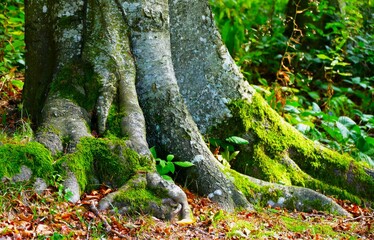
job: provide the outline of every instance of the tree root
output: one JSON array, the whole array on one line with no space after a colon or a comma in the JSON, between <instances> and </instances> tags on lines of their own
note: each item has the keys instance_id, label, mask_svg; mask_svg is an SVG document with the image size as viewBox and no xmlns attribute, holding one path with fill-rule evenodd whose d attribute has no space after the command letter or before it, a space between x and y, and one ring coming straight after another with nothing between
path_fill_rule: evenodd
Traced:
<instances>
[{"instance_id":1,"label":"tree root","mask_svg":"<svg viewBox=\"0 0 374 240\"><path fill-rule=\"evenodd\" d=\"M254 204L259 203L259 201L266 201L266 204L275 207L286 208L290 210L306 211L321 210L330 212L345 216L350 216L352 215L334 201L326 196L311 189L301 187L280 185L281 184L272 183L257 179L237 172L232 171L227 174L229 177L235 174L235 181L239 181L242 183L233 183L239 186L247 186L250 191L257 191L253 188L249 188L250 185L256 185L258 189L263 190L259 192L255 192L252 196L246 196ZM243 188L241 190L246 191Z\"/></svg>"},{"instance_id":2,"label":"tree root","mask_svg":"<svg viewBox=\"0 0 374 240\"><path fill-rule=\"evenodd\" d=\"M117 191L109 194L99 202L99 209L100 211L108 209L108 208L117 207L122 215L123 214L139 211L151 214L160 219L174 221L177 216L178 220L177 223L182 224L189 224L194 222L191 210L188 204L186 195L178 186L161 178L158 173L142 173L136 175ZM139 199L135 196L136 200L132 199L130 192L135 190L139 197L144 191L148 191L148 193L153 193L161 202L151 197L147 198ZM136 209L139 207L132 205L134 202L143 206L143 209Z\"/></svg>"}]
</instances>

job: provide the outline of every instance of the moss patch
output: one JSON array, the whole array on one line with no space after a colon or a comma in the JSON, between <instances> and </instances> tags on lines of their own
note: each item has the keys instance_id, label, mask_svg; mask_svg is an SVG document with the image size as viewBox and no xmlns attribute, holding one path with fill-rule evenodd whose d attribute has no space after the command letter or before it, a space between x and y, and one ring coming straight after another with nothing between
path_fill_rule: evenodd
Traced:
<instances>
[{"instance_id":1,"label":"moss patch","mask_svg":"<svg viewBox=\"0 0 374 240\"><path fill-rule=\"evenodd\" d=\"M56 75L52 83L51 88L51 93L58 93L62 97L71 100L88 111L92 111L97 101L99 94L99 90L101 86L98 76L97 77L93 70L93 67L81 60L82 59L78 59L63 67Z\"/></svg>"},{"instance_id":2,"label":"moss patch","mask_svg":"<svg viewBox=\"0 0 374 240\"><path fill-rule=\"evenodd\" d=\"M125 113L120 111L119 110L118 105L117 107L114 103L110 108L109 113L107 119L106 126L106 130L104 134L104 137L113 139L114 138L122 138L126 137L122 131L121 125L122 119L125 115Z\"/></svg>"},{"instance_id":3,"label":"moss patch","mask_svg":"<svg viewBox=\"0 0 374 240\"><path fill-rule=\"evenodd\" d=\"M307 139L288 124L272 109L259 94L255 94L251 103L243 100L235 101L229 104L233 117L220 126L212 130L214 136L223 139L232 135L243 136L243 132L250 143L248 146L243 146L235 162L232 163L232 167L242 173L268 181L289 185L294 185L306 187L356 202L359 199L353 195L357 195L365 199L374 200L374 180L364 171L360 165L347 155L340 154L318 145ZM293 166L285 161L287 157L295 162L298 166Z\"/></svg>"},{"instance_id":4,"label":"moss patch","mask_svg":"<svg viewBox=\"0 0 374 240\"><path fill-rule=\"evenodd\" d=\"M98 178L97 180L101 183L107 183L118 187L122 185L127 181L138 171L149 171L153 170L153 166L152 161L144 157L140 157L137 153L126 146L123 141L117 140L98 139L90 138L83 138L77 146L76 152L63 156L58 162L59 169L63 172L66 165L76 176L81 189L85 190L89 184L96 184L92 181L94 176Z\"/></svg>"},{"instance_id":5,"label":"moss patch","mask_svg":"<svg viewBox=\"0 0 374 240\"><path fill-rule=\"evenodd\" d=\"M332 237L338 234L333 230L331 226L327 225L321 225L323 224L317 225L312 225L308 222L285 216L282 216L281 219L282 221L285 225L287 229L291 231L296 232L302 233L306 231L310 231L314 234L317 234L328 235Z\"/></svg>"},{"instance_id":6,"label":"moss patch","mask_svg":"<svg viewBox=\"0 0 374 240\"><path fill-rule=\"evenodd\" d=\"M0 146L0 179L4 177L11 177L19 173L22 165L29 167L32 171L34 177L39 177L45 179L47 182L50 178L53 172L53 159L49 151L42 145L36 142L30 142L24 145L22 144L7 144Z\"/></svg>"},{"instance_id":7,"label":"moss patch","mask_svg":"<svg viewBox=\"0 0 374 240\"><path fill-rule=\"evenodd\" d=\"M126 185L127 186L125 189L121 189L115 194L114 201L121 204L121 205L125 205L128 209L128 213L133 213L145 211L150 211L152 210L150 206L153 203L157 205L161 205L162 197L166 195L161 195L156 191L149 189L146 184L146 180L139 182L139 178L130 179Z\"/></svg>"}]
</instances>

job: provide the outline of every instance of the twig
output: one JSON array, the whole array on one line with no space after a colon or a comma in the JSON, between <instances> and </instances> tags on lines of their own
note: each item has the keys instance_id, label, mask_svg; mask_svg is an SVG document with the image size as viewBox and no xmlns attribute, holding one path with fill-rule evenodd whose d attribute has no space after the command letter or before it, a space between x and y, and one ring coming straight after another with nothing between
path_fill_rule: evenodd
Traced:
<instances>
[{"instance_id":1,"label":"twig","mask_svg":"<svg viewBox=\"0 0 374 240\"><path fill-rule=\"evenodd\" d=\"M95 202L91 202L90 209L95 215L101 219L104 225L107 232L110 232L117 235L121 238L125 238L127 237L116 230L113 229L106 219L102 216L97 208L94 203Z\"/></svg>"},{"instance_id":2,"label":"twig","mask_svg":"<svg viewBox=\"0 0 374 240\"><path fill-rule=\"evenodd\" d=\"M357 217L344 220L343 223L349 222L351 221L355 221L360 219L369 218L374 218L374 214L368 216L362 215Z\"/></svg>"}]
</instances>

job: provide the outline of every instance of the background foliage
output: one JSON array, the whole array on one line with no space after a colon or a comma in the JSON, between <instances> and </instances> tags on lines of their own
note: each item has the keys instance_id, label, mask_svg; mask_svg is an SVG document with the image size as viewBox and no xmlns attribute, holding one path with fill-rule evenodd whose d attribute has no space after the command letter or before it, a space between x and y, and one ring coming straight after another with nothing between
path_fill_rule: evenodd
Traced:
<instances>
[{"instance_id":1,"label":"background foliage","mask_svg":"<svg viewBox=\"0 0 374 240\"><path fill-rule=\"evenodd\" d=\"M290 11L287 0L211 0L216 22L221 32L224 42L246 78L287 121L312 140L318 141L338 151L348 153L358 160L362 160L374 167L374 74L374 65L373 2L347 0L340 11L331 5L335 1L319 0L311 1L306 9L297 9L295 16L286 16ZM300 18L302 14L311 20L304 25L292 20Z\"/></svg>"},{"instance_id":2,"label":"background foliage","mask_svg":"<svg viewBox=\"0 0 374 240\"><path fill-rule=\"evenodd\" d=\"M3 99L8 97L8 95L14 93L17 89L14 88L22 89L24 82L17 78L17 74L23 71L25 66L24 57L25 46L24 37L24 11L23 0L2 0L0 6L0 97Z\"/></svg>"}]
</instances>

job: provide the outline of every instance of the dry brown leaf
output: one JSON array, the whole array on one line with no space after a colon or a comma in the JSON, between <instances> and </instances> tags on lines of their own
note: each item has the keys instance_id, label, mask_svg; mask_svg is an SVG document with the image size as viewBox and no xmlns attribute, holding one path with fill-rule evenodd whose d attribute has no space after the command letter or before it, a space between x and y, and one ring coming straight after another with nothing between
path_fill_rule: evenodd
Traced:
<instances>
[{"instance_id":1,"label":"dry brown leaf","mask_svg":"<svg viewBox=\"0 0 374 240\"><path fill-rule=\"evenodd\" d=\"M39 225L35 228L37 229L35 230L38 235L49 235L53 234L53 231L50 226L49 226L45 224L37 224Z\"/></svg>"}]
</instances>

